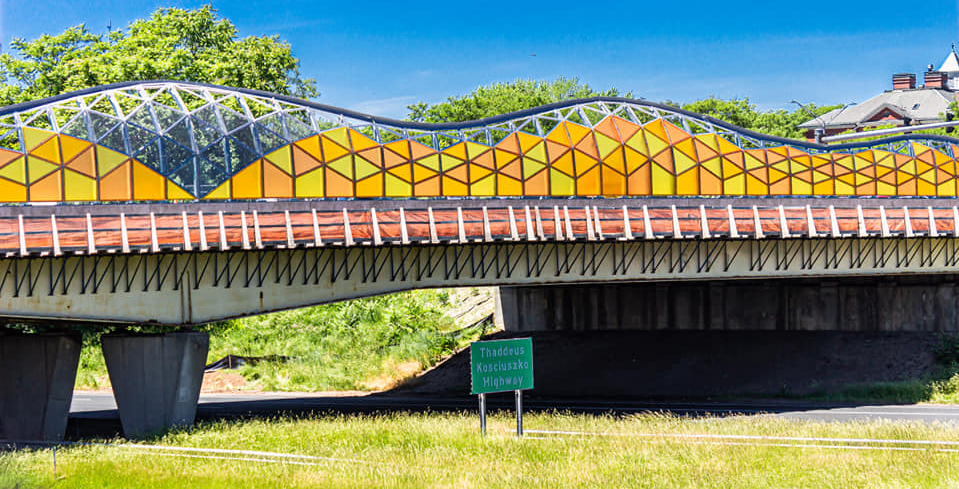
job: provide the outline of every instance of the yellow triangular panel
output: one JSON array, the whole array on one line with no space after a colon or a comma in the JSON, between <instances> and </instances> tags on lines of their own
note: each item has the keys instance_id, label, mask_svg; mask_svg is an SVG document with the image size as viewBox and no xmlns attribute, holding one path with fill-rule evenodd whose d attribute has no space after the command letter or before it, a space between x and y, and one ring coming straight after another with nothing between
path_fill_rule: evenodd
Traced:
<instances>
[{"instance_id":1,"label":"yellow triangular panel","mask_svg":"<svg viewBox=\"0 0 959 489\"><path fill-rule=\"evenodd\" d=\"M451 155L443 154L441 158L441 169L445 172L452 169L457 167L466 162Z\"/></svg>"},{"instance_id":2,"label":"yellow triangular panel","mask_svg":"<svg viewBox=\"0 0 959 489\"><path fill-rule=\"evenodd\" d=\"M367 161L360 157L356 157L355 160L355 177L357 180L361 180L379 171L381 169L373 164Z\"/></svg>"},{"instance_id":3,"label":"yellow triangular panel","mask_svg":"<svg viewBox=\"0 0 959 489\"><path fill-rule=\"evenodd\" d=\"M203 199L216 199L221 200L230 199L231 195L230 189L231 187L231 181L227 180L203 197Z\"/></svg>"},{"instance_id":4,"label":"yellow triangular panel","mask_svg":"<svg viewBox=\"0 0 959 489\"><path fill-rule=\"evenodd\" d=\"M466 150L470 159L474 158L488 150L490 146L488 146L470 141L466 141L465 144ZM465 157L462 159L466 159Z\"/></svg>"},{"instance_id":5,"label":"yellow triangular panel","mask_svg":"<svg viewBox=\"0 0 959 489\"><path fill-rule=\"evenodd\" d=\"M5 202L26 202L26 187L6 180L0 180L0 201Z\"/></svg>"},{"instance_id":6,"label":"yellow triangular panel","mask_svg":"<svg viewBox=\"0 0 959 489\"><path fill-rule=\"evenodd\" d=\"M33 150L28 153L32 156L39 157L52 162L59 163L61 162L59 142L58 138L52 138L50 139Z\"/></svg>"},{"instance_id":7,"label":"yellow triangular panel","mask_svg":"<svg viewBox=\"0 0 959 489\"><path fill-rule=\"evenodd\" d=\"M92 201L97 200L97 183L95 179L86 176L80 173L68 169L64 169L64 197L65 201Z\"/></svg>"},{"instance_id":8,"label":"yellow triangular panel","mask_svg":"<svg viewBox=\"0 0 959 489\"><path fill-rule=\"evenodd\" d=\"M351 180L353 177L353 159L348 155L347 155L334 161L327 163L327 167L332 169Z\"/></svg>"},{"instance_id":9,"label":"yellow triangular panel","mask_svg":"<svg viewBox=\"0 0 959 489\"><path fill-rule=\"evenodd\" d=\"M595 134L597 147L598 147L600 158L603 159L620 146L619 142L609 137L597 132Z\"/></svg>"},{"instance_id":10,"label":"yellow triangular panel","mask_svg":"<svg viewBox=\"0 0 959 489\"><path fill-rule=\"evenodd\" d=\"M495 182L494 177L491 175L481 180L470 184L470 196L491 196L495 194Z\"/></svg>"},{"instance_id":11,"label":"yellow triangular panel","mask_svg":"<svg viewBox=\"0 0 959 489\"><path fill-rule=\"evenodd\" d=\"M39 180L45 176L58 169L60 166L37 158L29 157L27 159L27 166L29 178L29 183L33 183Z\"/></svg>"},{"instance_id":12,"label":"yellow triangular panel","mask_svg":"<svg viewBox=\"0 0 959 489\"><path fill-rule=\"evenodd\" d=\"M452 156L460 160L464 160L467 158L466 151L466 143L461 142L443 150L443 154Z\"/></svg>"},{"instance_id":13,"label":"yellow triangular panel","mask_svg":"<svg viewBox=\"0 0 959 489\"><path fill-rule=\"evenodd\" d=\"M91 146L90 142L64 135L60 135L60 142L62 153L63 161L68 162L70 161L79 154Z\"/></svg>"},{"instance_id":14,"label":"yellow triangular panel","mask_svg":"<svg viewBox=\"0 0 959 489\"><path fill-rule=\"evenodd\" d=\"M529 160L524 159L522 164L523 172L523 178L526 179L530 178L530 177L543 169L546 165L537 161Z\"/></svg>"},{"instance_id":15,"label":"yellow triangular panel","mask_svg":"<svg viewBox=\"0 0 959 489\"><path fill-rule=\"evenodd\" d=\"M288 174L292 175L293 173L291 153L291 146L285 146L277 150L266 155L267 160Z\"/></svg>"},{"instance_id":16,"label":"yellow triangular panel","mask_svg":"<svg viewBox=\"0 0 959 489\"><path fill-rule=\"evenodd\" d=\"M420 159L415 162L419 164L436 171L439 172L441 167L440 162L440 155L435 153Z\"/></svg>"},{"instance_id":17,"label":"yellow triangular panel","mask_svg":"<svg viewBox=\"0 0 959 489\"><path fill-rule=\"evenodd\" d=\"M101 146L96 146L97 169L98 175L102 177L129 159L127 156L105 147Z\"/></svg>"},{"instance_id":18,"label":"yellow triangular panel","mask_svg":"<svg viewBox=\"0 0 959 489\"><path fill-rule=\"evenodd\" d=\"M671 195L675 194L676 188L676 181L675 177L672 173L658 165L652 165L652 191L653 195Z\"/></svg>"},{"instance_id":19,"label":"yellow triangular panel","mask_svg":"<svg viewBox=\"0 0 959 489\"><path fill-rule=\"evenodd\" d=\"M639 129L632 137L627 140L625 144L629 147L633 149L637 152L647 157L649 156L649 150L647 146L646 139L644 134L645 132Z\"/></svg>"},{"instance_id":20,"label":"yellow triangular panel","mask_svg":"<svg viewBox=\"0 0 959 489\"><path fill-rule=\"evenodd\" d=\"M294 144L318 161L322 161L320 146L319 136L313 136L294 142Z\"/></svg>"},{"instance_id":21,"label":"yellow triangular panel","mask_svg":"<svg viewBox=\"0 0 959 489\"><path fill-rule=\"evenodd\" d=\"M413 178L414 182L418 183L423 181L436 175L437 171L430 168L425 167L418 164L413 164Z\"/></svg>"},{"instance_id":22,"label":"yellow triangular panel","mask_svg":"<svg viewBox=\"0 0 959 489\"><path fill-rule=\"evenodd\" d=\"M647 133L645 139L649 151L649 155L655 155L659 153L663 150L669 147L668 143L661 139L650 133ZM640 134L646 131L638 131L637 134Z\"/></svg>"},{"instance_id":23,"label":"yellow triangular panel","mask_svg":"<svg viewBox=\"0 0 959 489\"><path fill-rule=\"evenodd\" d=\"M399 178L387 173L385 177L386 197L408 197L412 196L412 185Z\"/></svg>"},{"instance_id":24,"label":"yellow triangular panel","mask_svg":"<svg viewBox=\"0 0 959 489\"><path fill-rule=\"evenodd\" d=\"M517 135L521 151L525 153L538 144L542 142L542 138L537 136L532 135L521 132L518 132Z\"/></svg>"},{"instance_id":25,"label":"yellow triangular panel","mask_svg":"<svg viewBox=\"0 0 959 489\"><path fill-rule=\"evenodd\" d=\"M167 200L192 200L196 198L185 190L173 182L168 180L167 183Z\"/></svg>"},{"instance_id":26,"label":"yellow triangular panel","mask_svg":"<svg viewBox=\"0 0 959 489\"><path fill-rule=\"evenodd\" d=\"M25 158L21 156L12 162L0 168L0 176L22 184L26 182L25 169Z\"/></svg>"},{"instance_id":27,"label":"yellow triangular panel","mask_svg":"<svg viewBox=\"0 0 959 489\"><path fill-rule=\"evenodd\" d=\"M524 153L524 159L532 159L541 162L545 163L547 161L547 157L545 147L545 142L541 141Z\"/></svg>"},{"instance_id":28,"label":"yellow triangular panel","mask_svg":"<svg viewBox=\"0 0 959 489\"><path fill-rule=\"evenodd\" d=\"M319 198L324 197L324 176L322 167L315 170L298 176L295 181L295 194L297 198Z\"/></svg>"},{"instance_id":29,"label":"yellow triangular panel","mask_svg":"<svg viewBox=\"0 0 959 489\"><path fill-rule=\"evenodd\" d=\"M681 151L679 151L674 147L674 164L675 174L679 175L696 166L697 162Z\"/></svg>"},{"instance_id":30,"label":"yellow triangular panel","mask_svg":"<svg viewBox=\"0 0 959 489\"><path fill-rule=\"evenodd\" d=\"M550 173L550 195L559 196L570 196L574 194L574 182L573 178L551 168Z\"/></svg>"},{"instance_id":31,"label":"yellow triangular panel","mask_svg":"<svg viewBox=\"0 0 959 489\"><path fill-rule=\"evenodd\" d=\"M321 145L323 153L323 161L328 162L336 160L349 153L348 145L345 147L341 146L333 140L326 137L321 137ZM345 134L345 129L343 129L343 133Z\"/></svg>"},{"instance_id":32,"label":"yellow triangular panel","mask_svg":"<svg viewBox=\"0 0 959 489\"><path fill-rule=\"evenodd\" d=\"M347 128L340 128L327 131L322 133L321 135L326 138L336 143L344 148L350 148L350 144L347 133ZM326 148L324 145L324 151Z\"/></svg>"},{"instance_id":33,"label":"yellow triangular panel","mask_svg":"<svg viewBox=\"0 0 959 489\"><path fill-rule=\"evenodd\" d=\"M251 164L236 174L232 177L233 185L232 197L235 199L257 199L263 197L262 178L262 160L259 160Z\"/></svg>"},{"instance_id":34,"label":"yellow triangular panel","mask_svg":"<svg viewBox=\"0 0 959 489\"><path fill-rule=\"evenodd\" d=\"M23 133L24 141L27 152L31 152L36 148L49 139L54 136L53 132L44 130L27 127L23 127Z\"/></svg>"},{"instance_id":35,"label":"yellow triangular panel","mask_svg":"<svg viewBox=\"0 0 959 489\"><path fill-rule=\"evenodd\" d=\"M165 177L141 163L133 160L133 200L148 200L152 201L165 199Z\"/></svg>"},{"instance_id":36,"label":"yellow triangular panel","mask_svg":"<svg viewBox=\"0 0 959 489\"><path fill-rule=\"evenodd\" d=\"M379 145L377 142L363 134L353 129L349 129L349 135L352 145L353 152L356 152L375 147Z\"/></svg>"}]
</instances>

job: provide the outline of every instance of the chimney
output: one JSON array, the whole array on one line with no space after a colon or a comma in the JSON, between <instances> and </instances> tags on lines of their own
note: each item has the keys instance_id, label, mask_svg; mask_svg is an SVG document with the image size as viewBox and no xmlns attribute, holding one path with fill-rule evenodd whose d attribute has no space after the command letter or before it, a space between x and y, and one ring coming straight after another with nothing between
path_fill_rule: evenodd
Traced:
<instances>
[{"instance_id":1,"label":"chimney","mask_svg":"<svg viewBox=\"0 0 959 489\"><path fill-rule=\"evenodd\" d=\"M943 89L947 88L947 74L943 72L935 71L928 71L924 73L924 83L926 88L930 88Z\"/></svg>"},{"instance_id":2,"label":"chimney","mask_svg":"<svg viewBox=\"0 0 959 489\"><path fill-rule=\"evenodd\" d=\"M899 73L893 75L893 89L898 90L915 89L916 85L916 75L911 73Z\"/></svg>"}]
</instances>

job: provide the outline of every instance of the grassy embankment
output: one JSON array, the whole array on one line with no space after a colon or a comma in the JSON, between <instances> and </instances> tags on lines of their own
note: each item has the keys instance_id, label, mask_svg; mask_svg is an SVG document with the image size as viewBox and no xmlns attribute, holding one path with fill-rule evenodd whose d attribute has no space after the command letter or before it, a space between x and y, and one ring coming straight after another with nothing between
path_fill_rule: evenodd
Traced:
<instances>
[{"instance_id":1,"label":"grassy embankment","mask_svg":"<svg viewBox=\"0 0 959 489\"><path fill-rule=\"evenodd\" d=\"M396 376L408 375L433 364L477 337L479 331L456 331L457 326L448 313L468 290L452 296L447 291L425 290L355 300L224 322L205 326L210 333L209 363L229 354L260 357L283 356L288 360L266 361L241 367L237 372L245 378L247 388L267 390L302 390L309 391L371 389L389 385L398 380ZM77 387L91 389L106 387L109 381L97 334L85 337L77 379Z\"/></svg>"},{"instance_id":2,"label":"grassy embankment","mask_svg":"<svg viewBox=\"0 0 959 489\"><path fill-rule=\"evenodd\" d=\"M276 458L261 454L191 453L95 446L57 449L56 455L58 480L54 481L52 450L22 450L0 454L0 487L124 488L223 487L565 487L954 487L959 484L959 453L940 450L958 448L949 444L868 443L828 440L702 438L676 437L682 434L952 441L959 441L959 426L915 423L820 423L760 417L689 419L652 415L619 418L560 414L531 414L526 416L526 429L565 430L605 434L601 436L538 435L518 440L508 432L514 420L506 413L492 416L488 438L480 438L475 414L399 414L369 417L332 416L301 420L280 419L204 424L185 432L169 434L148 443L165 446L255 450L324 457L294 460L304 465L277 462Z\"/></svg>"},{"instance_id":3,"label":"grassy embankment","mask_svg":"<svg viewBox=\"0 0 959 489\"><path fill-rule=\"evenodd\" d=\"M923 402L959 404L959 334L944 334L941 338L939 344L932 352L937 366L935 372L927 378L890 382L881 382L852 386L831 392L817 392L809 395L797 396L780 396L811 400L841 402L877 402L908 403Z\"/></svg>"}]
</instances>

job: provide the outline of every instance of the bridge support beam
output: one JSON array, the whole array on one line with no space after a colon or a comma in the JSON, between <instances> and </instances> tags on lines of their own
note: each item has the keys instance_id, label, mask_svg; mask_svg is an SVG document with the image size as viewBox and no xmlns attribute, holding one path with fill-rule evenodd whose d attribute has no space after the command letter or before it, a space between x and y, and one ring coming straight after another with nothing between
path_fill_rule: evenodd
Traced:
<instances>
[{"instance_id":1,"label":"bridge support beam","mask_svg":"<svg viewBox=\"0 0 959 489\"><path fill-rule=\"evenodd\" d=\"M670 281L635 283L500 287L498 307L502 310L502 321L506 331L673 330L786 330L809 331L959 331L959 289L956 275L916 275L893 277L845 277L789 279L709 281Z\"/></svg>"},{"instance_id":2,"label":"bridge support beam","mask_svg":"<svg viewBox=\"0 0 959 489\"><path fill-rule=\"evenodd\" d=\"M111 334L102 337L102 347L124 432L126 438L139 438L158 433L175 426L189 426L194 422L209 344L209 333L190 331L161 334Z\"/></svg>"},{"instance_id":3,"label":"bridge support beam","mask_svg":"<svg viewBox=\"0 0 959 489\"><path fill-rule=\"evenodd\" d=\"M0 440L61 441L64 437L75 381L81 347L80 334L0 334Z\"/></svg>"}]
</instances>

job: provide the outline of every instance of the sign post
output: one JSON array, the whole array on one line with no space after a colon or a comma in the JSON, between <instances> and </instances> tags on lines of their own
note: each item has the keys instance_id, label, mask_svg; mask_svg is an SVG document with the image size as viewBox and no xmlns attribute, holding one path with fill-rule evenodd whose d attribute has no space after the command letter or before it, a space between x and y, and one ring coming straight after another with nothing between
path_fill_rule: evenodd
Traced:
<instances>
[{"instance_id":1,"label":"sign post","mask_svg":"<svg viewBox=\"0 0 959 489\"><path fill-rule=\"evenodd\" d=\"M485 436L486 428L486 393L514 391L517 417L517 436L522 438L522 390L533 388L533 363L531 338L512 339L475 342L470 344L471 374L472 394L477 394L479 399L481 433Z\"/></svg>"}]
</instances>

